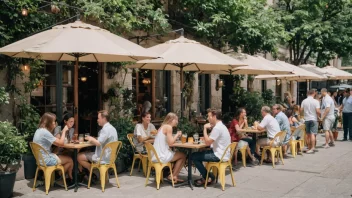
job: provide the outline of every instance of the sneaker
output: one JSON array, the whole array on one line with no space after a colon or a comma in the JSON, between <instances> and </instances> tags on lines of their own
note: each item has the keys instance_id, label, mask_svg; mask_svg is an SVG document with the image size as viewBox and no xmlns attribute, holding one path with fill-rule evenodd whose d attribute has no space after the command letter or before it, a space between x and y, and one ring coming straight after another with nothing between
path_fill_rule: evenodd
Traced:
<instances>
[{"instance_id":1,"label":"sneaker","mask_svg":"<svg viewBox=\"0 0 352 198\"><path fill-rule=\"evenodd\" d=\"M331 147L327 144L325 144L324 148L327 149Z\"/></svg>"},{"instance_id":2,"label":"sneaker","mask_svg":"<svg viewBox=\"0 0 352 198\"><path fill-rule=\"evenodd\" d=\"M305 153L308 154L314 154L316 152L313 150L309 150Z\"/></svg>"},{"instance_id":3,"label":"sneaker","mask_svg":"<svg viewBox=\"0 0 352 198\"><path fill-rule=\"evenodd\" d=\"M347 141L347 138L345 138L340 141Z\"/></svg>"},{"instance_id":4,"label":"sneaker","mask_svg":"<svg viewBox=\"0 0 352 198\"><path fill-rule=\"evenodd\" d=\"M329 145L330 147L334 147L335 146L334 142L330 142Z\"/></svg>"}]
</instances>

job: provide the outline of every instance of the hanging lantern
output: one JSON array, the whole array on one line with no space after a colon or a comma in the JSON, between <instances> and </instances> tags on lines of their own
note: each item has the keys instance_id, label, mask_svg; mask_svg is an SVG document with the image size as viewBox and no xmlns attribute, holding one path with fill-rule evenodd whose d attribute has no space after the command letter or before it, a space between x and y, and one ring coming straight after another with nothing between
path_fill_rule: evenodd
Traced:
<instances>
[{"instance_id":1,"label":"hanging lantern","mask_svg":"<svg viewBox=\"0 0 352 198\"><path fill-rule=\"evenodd\" d=\"M24 8L21 10L22 17L23 16L27 16L28 14L28 10Z\"/></svg>"}]
</instances>

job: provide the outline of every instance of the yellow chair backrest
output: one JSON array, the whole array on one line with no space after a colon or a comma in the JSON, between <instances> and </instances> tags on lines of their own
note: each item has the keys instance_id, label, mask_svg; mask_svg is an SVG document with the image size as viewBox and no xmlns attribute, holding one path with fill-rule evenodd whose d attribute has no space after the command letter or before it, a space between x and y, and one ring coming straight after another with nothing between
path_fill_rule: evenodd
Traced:
<instances>
[{"instance_id":1,"label":"yellow chair backrest","mask_svg":"<svg viewBox=\"0 0 352 198\"><path fill-rule=\"evenodd\" d=\"M153 154L154 155L158 163L162 164L160 160L156 151L155 150L154 146L150 143L147 142L146 144L145 142L145 146L147 151L148 157L150 160L151 163L153 158Z\"/></svg>"},{"instance_id":2,"label":"yellow chair backrest","mask_svg":"<svg viewBox=\"0 0 352 198\"><path fill-rule=\"evenodd\" d=\"M133 153L135 153L135 149L136 151L135 146L135 145L133 141L134 135L134 133L131 133L127 134L127 137L131 145L132 145Z\"/></svg>"},{"instance_id":3,"label":"yellow chair backrest","mask_svg":"<svg viewBox=\"0 0 352 198\"><path fill-rule=\"evenodd\" d=\"M285 131L280 131L282 132L278 132L271 141L270 144L271 147L272 145L275 141L277 139L279 139L279 142L283 142L285 138L287 132Z\"/></svg>"},{"instance_id":4,"label":"yellow chair backrest","mask_svg":"<svg viewBox=\"0 0 352 198\"><path fill-rule=\"evenodd\" d=\"M36 143L32 142L30 142L30 146L33 154L36 160L36 164L39 166L43 166L46 167L46 163L45 162L41 151L42 151L47 155L49 155L49 153L40 145Z\"/></svg>"},{"instance_id":5,"label":"yellow chair backrest","mask_svg":"<svg viewBox=\"0 0 352 198\"><path fill-rule=\"evenodd\" d=\"M220 163L222 163L225 156L227 152L230 152L230 157L228 161L229 162L233 161L232 160L232 157L235 150L236 150L236 145L237 147L238 142L234 142L232 143L226 147L226 148L220 160Z\"/></svg>"},{"instance_id":6,"label":"yellow chair backrest","mask_svg":"<svg viewBox=\"0 0 352 198\"><path fill-rule=\"evenodd\" d=\"M100 164L105 152L109 149L111 153L110 154L110 159L109 164L114 163L115 163L117 157L120 149L121 149L122 145L122 142L120 141L113 141L115 142L111 142L105 145L103 149L99 159L98 164Z\"/></svg>"}]
</instances>

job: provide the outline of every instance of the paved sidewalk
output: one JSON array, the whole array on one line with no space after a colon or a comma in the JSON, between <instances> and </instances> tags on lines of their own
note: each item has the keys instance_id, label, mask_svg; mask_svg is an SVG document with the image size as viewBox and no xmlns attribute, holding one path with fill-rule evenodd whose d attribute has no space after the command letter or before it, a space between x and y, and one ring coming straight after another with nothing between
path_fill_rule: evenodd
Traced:
<instances>
[{"instance_id":1,"label":"paved sidewalk","mask_svg":"<svg viewBox=\"0 0 352 198\"><path fill-rule=\"evenodd\" d=\"M325 149L320 146L324 143L324 137L319 133L318 140L319 152L309 155L310 154L298 155L296 158L284 159L285 165L279 164L274 170L270 164L260 166L241 168L234 173L237 187L231 187L231 178L227 171L225 192L221 190L220 183L206 188L196 188L192 191L187 187L173 188L166 182L160 186L160 190L156 190L156 186L154 182L154 178L150 179L147 187L144 187L145 179L141 172L135 170L133 176L129 176L127 173L119 175L119 179L121 188L116 187L115 179L111 177L109 185L108 183L104 193L101 192L100 186L94 186L89 189L81 187L76 194L72 190L66 191L60 188L51 188L48 196L45 195L44 187L40 187L33 193L31 188L34 181L23 180L17 181L15 185L14 192L15 197L82 197L86 198L93 197L141 197L145 198L158 197L219 197L223 198L228 197L266 197L270 198L283 197L317 197L321 198L326 197L351 197L352 193L352 142L336 142L336 146L328 149ZM198 177L200 173L196 173L194 178ZM339 140L343 134L340 132ZM182 174L186 175L184 168Z\"/></svg>"}]
</instances>

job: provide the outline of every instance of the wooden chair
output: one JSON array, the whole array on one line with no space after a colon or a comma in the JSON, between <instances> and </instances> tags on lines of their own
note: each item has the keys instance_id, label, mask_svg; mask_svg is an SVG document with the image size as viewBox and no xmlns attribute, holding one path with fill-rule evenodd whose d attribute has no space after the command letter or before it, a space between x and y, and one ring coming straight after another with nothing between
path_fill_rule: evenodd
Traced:
<instances>
[{"instance_id":1,"label":"wooden chair","mask_svg":"<svg viewBox=\"0 0 352 198\"><path fill-rule=\"evenodd\" d=\"M130 174L131 176L134 168L134 165L136 160L139 159L138 171L140 170L140 166L142 162L142 167L144 175L146 176L147 169L148 155L144 155L137 151L135 145L133 141L134 134L132 133L128 134L127 133L127 137L129 141L132 146L133 152L134 153L132 165Z\"/></svg>"},{"instance_id":2,"label":"wooden chair","mask_svg":"<svg viewBox=\"0 0 352 198\"><path fill-rule=\"evenodd\" d=\"M297 146L298 143L300 147L300 151L302 154L303 156L303 151L305 135L305 125L303 125L305 124L301 125L297 128L293 127L291 127L291 133L292 131L289 143L289 145L291 149L291 153L294 158L296 156L298 151ZM296 130L300 130L303 131L302 136L299 140L292 140L292 136Z\"/></svg>"},{"instance_id":3,"label":"wooden chair","mask_svg":"<svg viewBox=\"0 0 352 198\"><path fill-rule=\"evenodd\" d=\"M105 190L105 183L106 179L110 179L108 177L108 171L111 167L114 171L117 185L118 189L120 186L117 175L116 167L115 162L118 155L119 151L122 146L122 142L120 141L115 141L109 143L105 145L103 149L98 162L92 162L90 172L88 184L88 190L90 187L93 169L96 168L99 170L100 174L100 178L102 190L103 193ZM108 164L103 164L101 163L104 155L108 150L109 149L111 153L110 155L110 159Z\"/></svg>"},{"instance_id":4,"label":"wooden chair","mask_svg":"<svg viewBox=\"0 0 352 198\"><path fill-rule=\"evenodd\" d=\"M65 177L64 167L60 164L58 164L54 166L48 166L46 165L41 151L42 151L47 155L49 155L47 151L41 146L40 145L33 142L30 142L30 146L33 154L36 160L37 167L35 175L33 187L33 191L37 190L36 189L36 183L39 169L40 170L42 170L44 174L46 195L48 195L49 187L50 189L50 184L53 184L55 179L55 170L61 170L64 183L65 189L67 192L67 187Z\"/></svg>"},{"instance_id":5,"label":"wooden chair","mask_svg":"<svg viewBox=\"0 0 352 198\"><path fill-rule=\"evenodd\" d=\"M282 145L279 144L282 143L286 135L286 132L284 131L280 131L282 132L277 133L273 139L270 142L269 146L264 146L263 149L261 159L261 166L264 160L266 151L270 151L271 155L272 162L273 166L274 169L275 167L275 157L277 153L278 158L280 157L282 164L284 164L283 157L282 149ZM279 142L277 143L280 145L274 145L274 143L277 138L279 138Z\"/></svg>"},{"instance_id":6,"label":"wooden chair","mask_svg":"<svg viewBox=\"0 0 352 198\"><path fill-rule=\"evenodd\" d=\"M149 143L146 143L145 146L148 154L149 162L148 170L147 175L145 186L147 186L151 170L151 168L154 168L155 170L156 180L157 186L157 190L159 190L160 182L162 182L163 178L163 171L162 173L163 168L167 167L170 169L170 173L172 179L173 177L172 172L172 166L170 162L166 163L162 163L159 158L157 154L153 145ZM153 162L152 160L154 155L156 157L154 158L158 161L157 162ZM174 183L173 178L172 180L172 185L174 188Z\"/></svg>"},{"instance_id":7,"label":"wooden chair","mask_svg":"<svg viewBox=\"0 0 352 198\"><path fill-rule=\"evenodd\" d=\"M204 188L205 187L206 189L210 170L216 167L217 171L214 171L214 175L215 173L217 178L218 174L222 188L223 192L224 191L225 185L225 176L226 168L229 167L230 172L233 186L235 187L236 185L232 169L232 163L231 165L232 159L232 157L236 149L237 143L238 142L234 142L227 146L227 147L219 162L208 162L206 166L207 172L206 180ZM228 161L224 161L224 157L227 152L230 152L230 157Z\"/></svg>"}]
</instances>

